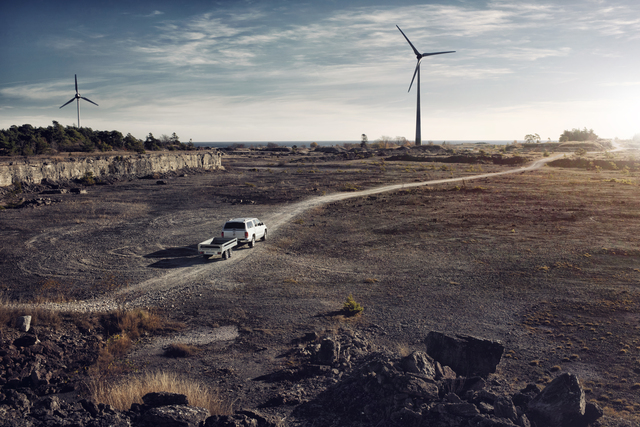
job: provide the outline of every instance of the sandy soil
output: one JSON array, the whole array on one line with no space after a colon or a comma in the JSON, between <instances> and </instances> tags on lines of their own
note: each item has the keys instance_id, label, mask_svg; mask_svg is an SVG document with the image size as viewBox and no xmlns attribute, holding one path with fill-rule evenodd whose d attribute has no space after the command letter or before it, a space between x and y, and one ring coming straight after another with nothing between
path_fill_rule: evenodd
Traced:
<instances>
[{"instance_id":1,"label":"sandy soil","mask_svg":"<svg viewBox=\"0 0 640 427\"><path fill-rule=\"evenodd\" d=\"M597 401L609 415L637 420L640 413L640 269L636 237L640 231L638 177L623 171L587 171L545 167L470 180L469 176L515 169L509 166L430 163L385 162L381 157L340 162L329 157L225 156L225 171L166 178L168 185L137 179L89 188L88 194L51 196L56 199L51 206L0 211L2 290L5 297L22 301L62 296L83 301L64 305L76 309L105 309L126 305L153 306L189 326L181 335L142 340L131 359L139 367L171 369L206 380L235 402L235 408L255 407L277 392L272 384L250 380L288 365L287 351L292 341L310 331L328 335L342 329L357 330L373 343L403 353L424 348L423 340L431 329L501 340L508 349L497 374L514 391L530 382L546 383L560 372L574 372L582 379L589 400ZM238 249L230 260L205 260L196 254L196 243L217 234L226 219L241 216L258 216L270 227L268 242ZM168 359L160 356L162 346L172 341L196 344L204 351L189 359ZM349 294L365 307L365 313L354 320L335 314ZM465 177L464 181L422 185L426 181ZM394 190L356 192L400 183Z\"/></svg>"}]
</instances>

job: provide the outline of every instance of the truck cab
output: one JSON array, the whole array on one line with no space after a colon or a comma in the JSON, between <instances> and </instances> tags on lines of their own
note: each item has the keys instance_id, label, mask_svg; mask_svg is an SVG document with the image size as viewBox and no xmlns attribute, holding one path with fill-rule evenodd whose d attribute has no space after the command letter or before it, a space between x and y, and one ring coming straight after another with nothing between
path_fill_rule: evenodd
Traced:
<instances>
[{"instance_id":1,"label":"truck cab","mask_svg":"<svg viewBox=\"0 0 640 427\"><path fill-rule=\"evenodd\" d=\"M239 243L248 243L250 248L254 247L256 240L266 240L267 234L267 228L262 221L257 218L235 218L227 221L224 225L221 233L221 237L226 238L237 238Z\"/></svg>"}]
</instances>

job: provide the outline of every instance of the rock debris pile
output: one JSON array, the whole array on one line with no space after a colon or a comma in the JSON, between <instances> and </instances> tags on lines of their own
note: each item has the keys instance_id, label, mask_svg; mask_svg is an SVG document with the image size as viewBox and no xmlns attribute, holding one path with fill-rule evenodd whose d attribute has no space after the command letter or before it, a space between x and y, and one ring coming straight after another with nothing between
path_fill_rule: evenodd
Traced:
<instances>
[{"instance_id":1,"label":"rock debris pile","mask_svg":"<svg viewBox=\"0 0 640 427\"><path fill-rule=\"evenodd\" d=\"M292 425L335 426L528 427L587 427L603 416L596 404L588 403L576 376L568 373L560 375L543 389L533 383L513 394L505 393L505 380L492 376L504 350L501 343L467 336L451 336L432 331L425 340L426 352L418 351L402 357L375 348L356 331L340 331L328 338L309 333L294 342L287 356L294 366L252 380L271 383L278 392L264 401L258 408L243 408L230 415L212 415L205 409L190 406L184 395L161 392L144 395L142 404L133 404L129 410L123 411L82 398L78 385L80 380L71 373L90 365L99 350L98 337L91 338L81 333L72 336L11 332L0 335L0 426L203 426L207 427L252 426L269 427Z\"/></svg>"}]
</instances>

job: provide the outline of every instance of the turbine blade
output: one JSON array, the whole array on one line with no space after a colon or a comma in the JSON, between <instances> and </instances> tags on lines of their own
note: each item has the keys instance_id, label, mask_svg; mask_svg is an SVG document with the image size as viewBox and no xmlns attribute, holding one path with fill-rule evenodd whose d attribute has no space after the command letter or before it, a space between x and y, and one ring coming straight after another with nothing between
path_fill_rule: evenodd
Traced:
<instances>
[{"instance_id":1,"label":"turbine blade","mask_svg":"<svg viewBox=\"0 0 640 427\"><path fill-rule=\"evenodd\" d=\"M75 88L77 94L78 92L77 76L78 75L74 75L75 79Z\"/></svg>"},{"instance_id":2,"label":"turbine blade","mask_svg":"<svg viewBox=\"0 0 640 427\"><path fill-rule=\"evenodd\" d=\"M412 78L408 91L409 92L411 88L415 78L418 72L420 65L420 61L418 61Z\"/></svg>"},{"instance_id":3,"label":"turbine blade","mask_svg":"<svg viewBox=\"0 0 640 427\"><path fill-rule=\"evenodd\" d=\"M64 104L59 108L61 108L67 105L75 100L76 99L75 97L73 98Z\"/></svg>"},{"instance_id":4,"label":"turbine blade","mask_svg":"<svg viewBox=\"0 0 640 427\"><path fill-rule=\"evenodd\" d=\"M427 53L421 54L421 57L431 56L435 55L451 53L455 53L457 51L444 51L446 52L441 52Z\"/></svg>"},{"instance_id":5,"label":"turbine blade","mask_svg":"<svg viewBox=\"0 0 640 427\"><path fill-rule=\"evenodd\" d=\"M89 102L97 106L98 106L98 104L92 101L87 98L80 96L80 98Z\"/></svg>"},{"instance_id":6,"label":"turbine blade","mask_svg":"<svg viewBox=\"0 0 640 427\"><path fill-rule=\"evenodd\" d=\"M406 35L404 33L399 27L397 24L396 26L402 34L409 44L413 50L415 54L419 57L420 55L419 51L418 51L410 41Z\"/></svg>"}]
</instances>

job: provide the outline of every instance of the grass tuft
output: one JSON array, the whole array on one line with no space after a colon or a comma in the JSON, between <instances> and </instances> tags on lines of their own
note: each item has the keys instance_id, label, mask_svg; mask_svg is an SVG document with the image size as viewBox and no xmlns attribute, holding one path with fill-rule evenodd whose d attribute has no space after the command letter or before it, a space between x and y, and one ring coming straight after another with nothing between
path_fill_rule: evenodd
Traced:
<instances>
[{"instance_id":1,"label":"grass tuft","mask_svg":"<svg viewBox=\"0 0 640 427\"><path fill-rule=\"evenodd\" d=\"M213 415L221 415L230 414L232 410L231 404L222 400L217 392L198 382L186 377L180 377L174 372L159 372L149 372L109 381L102 379L94 380L88 385L92 399L96 402L110 405L118 410L125 411L130 409L133 403L143 404L142 397L148 393L155 392L166 392L186 395L190 405L207 409Z\"/></svg>"},{"instance_id":2,"label":"grass tuft","mask_svg":"<svg viewBox=\"0 0 640 427\"><path fill-rule=\"evenodd\" d=\"M165 348L164 353L164 357L181 358L189 357L193 356L201 350L194 346L188 344L182 343L173 343Z\"/></svg>"}]
</instances>

